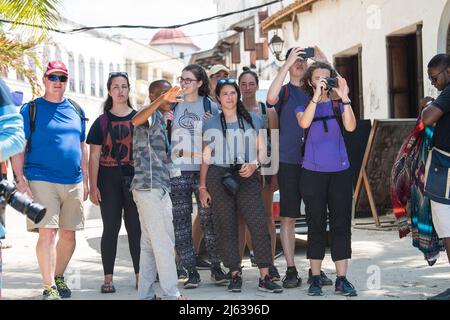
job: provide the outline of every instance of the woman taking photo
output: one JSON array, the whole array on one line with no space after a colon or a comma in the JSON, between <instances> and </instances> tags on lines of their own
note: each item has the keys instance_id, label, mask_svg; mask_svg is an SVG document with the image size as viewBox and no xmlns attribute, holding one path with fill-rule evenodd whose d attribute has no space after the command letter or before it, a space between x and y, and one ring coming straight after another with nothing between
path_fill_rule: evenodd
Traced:
<instances>
[{"instance_id":1,"label":"woman taking photo","mask_svg":"<svg viewBox=\"0 0 450 320\"><path fill-rule=\"evenodd\" d=\"M241 94L235 79L222 79L217 84L215 94L222 107L222 113L211 118L204 127L203 146L203 158L200 174L200 200L203 207L211 207L214 214L214 227L218 236L218 247L225 267L229 268L231 273L231 279L227 290L231 292L241 292L242 278L240 267L241 258L239 251L237 211L241 213L248 227L252 237L255 255L255 261L259 268L260 274L258 289L263 291L275 293L282 292L282 288L273 282L269 275L268 268L273 264L270 237L266 222L259 179L256 171L259 166L259 159L264 159L266 152L263 137L257 134L263 126L262 121L257 115L248 113L240 100ZM235 139L235 133L243 139Z\"/></svg>"},{"instance_id":2,"label":"woman taking photo","mask_svg":"<svg viewBox=\"0 0 450 320\"><path fill-rule=\"evenodd\" d=\"M101 239L101 254L104 272L104 282L101 288L101 293L114 293L113 274L117 248L118 235L121 227L122 211L128 236L129 246L136 278L136 288L138 283L141 233L138 211L129 188L134 172L132 153L133 127L131 121L136 112L132 107L129 98L130 87L128 77L125 72L110 73L107 84L108 97L104 104L104 113L95 120L88 134L87 142L90 146L89 168L90 192L90 201L96 205L100 205L101 215L103 223L103 231Z\"/></svg>"},{"instance_id":3,"label":"woman taking photo","mask_svg":"<svg viewBox=\"0 0 450 320\"><path fill-rule=\"evenodd\" d=\"M312 98L307 104L297 107L296 114L299 125L305 130L304 137L304 152L303 169L300 185L300 189L304 200L308 230L308 238L307 257L310 261L312 280L307 294L317 296L322 294L321 264L324 258L327 234L327 217L329 209L329 222L331 241L331 256L336 266L337 278L335 282L335 292L348 296L356 296L356 290L346 277L348 266L348 261L351 257L351 222L352 200L352 175L349 169L350 166L343 136L343 130L352 131L356 128L356 122L348 95L349 90L345 79L340 77L336 78L336 72L326 63L316 62L309 67L303 79L303 88ZM330 95L339 97L340 101L330 99Z\"/></svg>"}]
</instances>

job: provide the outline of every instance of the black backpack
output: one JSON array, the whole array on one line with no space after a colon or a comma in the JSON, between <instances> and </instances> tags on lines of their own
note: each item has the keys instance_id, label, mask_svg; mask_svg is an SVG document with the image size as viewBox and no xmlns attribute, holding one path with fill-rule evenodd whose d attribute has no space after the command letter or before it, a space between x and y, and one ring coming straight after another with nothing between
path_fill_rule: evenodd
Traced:
<instances>
[{"instance_id":1,"label":"black backpack","mask_svg":"<svg viewBox=\"0 0 450 320\"><path fill-rule=\"evenodd\" d=\"M37 105L35 100L33 100L28 103L29 107L28 111L29 113L30 134L28 138L27 139L26 151L27 153L31 152L31 141L32 135L35 130L35 126L37 110ZM76 112L79 116L82 122L83 121L89 121L89 119L84 116L82 109L79 104L74 101L75 100L67 99L68 100L70 105L74 108Z\"/></svg>"},{"instance_id":2,"label":"black backpack","mask_svg":"<svg viewBox=\"0 0 450 320\"><path fill-rule=\"evenodd\" d=\"M207 112L212 113L211 101L208 97L204 96L203 97L203 102L204 112L207 113ZM167 134L169 143L171 143L171 133L172 125L167 125ZM175 112L175 109L178 104L178 101L171 106L171 110Z\"/></svg>"}]
</instances>

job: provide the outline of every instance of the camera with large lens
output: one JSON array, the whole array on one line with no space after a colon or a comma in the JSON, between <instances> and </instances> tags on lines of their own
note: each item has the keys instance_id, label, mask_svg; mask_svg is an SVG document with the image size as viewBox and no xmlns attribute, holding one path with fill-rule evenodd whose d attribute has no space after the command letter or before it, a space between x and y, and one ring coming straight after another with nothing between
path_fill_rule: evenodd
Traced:
<instances>
[{"instance_id":1,"label":"camera with large lens","mask_svg":"<svg viewBox=\"0 0 450 320\"><path fill-rule=\"evenodd\" d=\"M221 181L227 193L231 196L235 196L238 192L240 188L239 173L240 168L241 169L242 165L235 160L234 164L230 166L231 172L227 172L222 178Z\"/></svg>"},{"instance_id":2,"label":"camera with large lens","mask_svg":"<svg viewBox=\"0 0 450 320\"><path fill-rule=\"evenodd\" d=\"M26 216L35 223L39 223L44 217L47 209L40 204L35 202L26 195L21 193L16 190L16 185L12 182L4 179L0 181L0 203L5 203L9 205Z\"/></svg>"}]
</instances>

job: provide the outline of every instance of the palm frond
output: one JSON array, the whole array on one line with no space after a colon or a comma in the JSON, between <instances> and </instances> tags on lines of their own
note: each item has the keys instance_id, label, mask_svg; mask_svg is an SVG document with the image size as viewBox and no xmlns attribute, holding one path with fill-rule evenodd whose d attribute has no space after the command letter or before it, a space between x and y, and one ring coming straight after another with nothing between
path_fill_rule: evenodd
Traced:
<instances>
[{"instance_id":1,"label":"palm frond","mask_svg":"<svg viewBox=\"0 0 450 320\"><path fill-rule=\"evenodd\" d=\"M4 33L0 33L0 71L4 72L11 68L15 70L18 75L24 76L31 86L33 98L41 95L41 88L36 73L29 66L25 59L32 60L40 69L41 67L39 60L34 50L38 43L34 42L21 42L9 39Z\"/></svg>"},{"instance_id":2,"label":"palm frond","mask_svg":"<svg viewBox=\"0 0 450 320\"><path fill-rule=\"evenodd\" d=\"M37 38L43 35L48 35L48 28L53 28L57 25L58 19L58 13L55 6L61 1L59 0L0 0L0 16L11 21L16 21L12 28L18 28L27 35ZM23 26L19 23L24 23L41 26L42 29Z\"/></svg>"}]
</instances>

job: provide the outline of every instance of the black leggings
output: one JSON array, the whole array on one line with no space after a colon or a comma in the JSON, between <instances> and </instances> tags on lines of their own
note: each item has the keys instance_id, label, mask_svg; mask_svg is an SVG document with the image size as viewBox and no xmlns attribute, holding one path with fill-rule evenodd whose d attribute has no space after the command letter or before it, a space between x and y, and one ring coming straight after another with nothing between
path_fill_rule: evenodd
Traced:
<instances>
[{"instance_id":1,"label":"black leggings","mask_svg":"<svg viewBox=\"0 0 450 320\"><path fill-rule=\"evenodd\" d=\"M327 207L329 211L329 221L331 244L331 256L333 261L338 261L351 258L351 223L352 201L352 175L349 169L339 172L325 173L312 171L303 169L300 181L301 191L305 205L306 217L308 228L307 259L324 260L326 245Z\"/></svg>"},{"instance_id":2,"label":"black leggings","mask_svg":"<svg viewBox=\"0 0 450 320\"><path fill-rule=\"evenodd\" d=\"M100 166L98 177L98 186L101 196L100 208L103 225L103 231L101 241L101 252L104 274L113 274L116 256L118 236L121 227L122 215L123 208L125 226L128 236L129 248L135 273L139 273L140 243L141 231L139 217L136 205L133 200L131 192L123 192L120 172L118 167L108 167Z\"/></svg>"}]
</instances>

